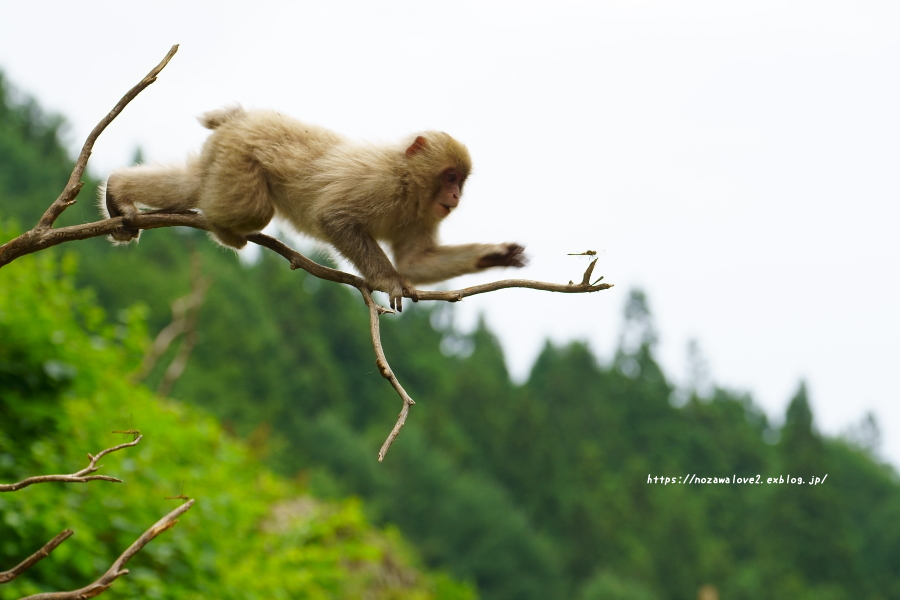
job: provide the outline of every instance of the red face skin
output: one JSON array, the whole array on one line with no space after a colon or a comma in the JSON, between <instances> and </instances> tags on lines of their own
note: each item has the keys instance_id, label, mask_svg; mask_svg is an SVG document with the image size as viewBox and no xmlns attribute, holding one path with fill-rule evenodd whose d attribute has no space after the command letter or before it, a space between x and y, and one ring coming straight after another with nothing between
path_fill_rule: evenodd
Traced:
<instances>
[{"instance_id":1,"label":"red face skin","mask_svg":"<svg viewBox=\"0 0 900 600\"><path fill-rule=\"evenodd\" d=\"M461 193L461 188L464 178L461 172L455 168L452 167L445 170L441 175L441 188L434 202L434 210L437 217L442 219L447 216L459 204Z\"/></svg>"}]
</instances>

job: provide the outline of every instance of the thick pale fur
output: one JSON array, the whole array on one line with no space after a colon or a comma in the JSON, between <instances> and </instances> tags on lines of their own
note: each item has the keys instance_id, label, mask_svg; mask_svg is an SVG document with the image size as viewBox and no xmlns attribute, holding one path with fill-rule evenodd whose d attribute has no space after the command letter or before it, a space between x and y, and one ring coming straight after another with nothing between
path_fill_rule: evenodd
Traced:
<instances>
[{"instance_id":1,"label":"thick pale fur","mask_svg":"<svg viewBox=\"0 0 900 600\"><path fill-rule=\"evenodd\" d=\"M247 235L261 231L275 214L291 223L299 231L329 243L357 267L370 286L389 293L392 306L405 292L415 292L409 283L431 283L480 270L479 261L491 256L510 255L515 245L495 244L437 245L437 231L444 214L434 208L442 187L442 174L452 168L460 173L459 194L472 165L467 148L443 132L429 132L413 135L394 144L376 145L356 143L328 130L303 123L273 111L246 111L236 106L206 113L199 122L213 130L199 154L180 166L138 166L113 173L101 195L100 207L109 216L126 216L125 226L113 234L114 241L125 243L137 238L140 232L128 226L127 218L138 214L138 206L166 212L202 211L216 240L229 247L242 248ZM386 241L394 254L396 270L376 241Z\"/></svg>"}]
</instances>

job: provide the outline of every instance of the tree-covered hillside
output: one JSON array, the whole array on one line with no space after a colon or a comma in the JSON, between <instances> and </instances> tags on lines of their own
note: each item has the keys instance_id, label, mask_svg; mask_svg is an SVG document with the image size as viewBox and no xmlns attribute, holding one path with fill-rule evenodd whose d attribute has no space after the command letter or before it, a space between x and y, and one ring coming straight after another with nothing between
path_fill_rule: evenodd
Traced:
<instances>
[{"instance_id":1,"label":"tree-covered hillside","mask_svg":"<svg viewBox=\"0 0 900 600\"><path fill-rule=\"evenodd\" d=\"M146 231L138 245L116 249L99 239L64 246L78 258L77 280L81 289L92 289L115 325L144 313L154 334L170 320L169 303L191 290L191 255L199 256L203 274L214 281L199 315L196 349L170 396L216 415L226 429L246 438L256 454L281 475L301 480L318 498L362 497L364 512L377 522L395 524L428 562L476 584L483 599L695 599L701 586L714 586L722 599L900 599L900 487L895 470L878 462L863 446L817 433L805 388L800 383L782 425L775 428L747 394L724 389L678 396L654 358L655 333L646 297L631 295L625 317L626 335L614 360L601 364L582 343L545 347L524 385L511 383L498 343L484 323L468 336L453 328L453 306L414 305L400 317L383 318L383 340L393 368L419 404L383 464L373 459L400 406L373 364L365 307L352 290L290 270L285 261L266 252L251 266L213 245L200 232L169 229ZM57 124L30 105L10 103L7 92L1 128L4 140L0 157L0 212L29 227L65 182L68 161L54 141ZM215 460L207 453L182 458L197 470ZM123 402L139 425L146 404ZM153 389L168 361L165 356L146 382ZM818 485L787 483L788 478L826 478ZM84 190L79 204L89 214L92 190ZM684 477L725 480L718 483L684 483ZM675 483L649 482L656 477L675 478Z\"/></svg>"},{"instance_id":2,"label":"tree-covered hillside","mask_svg":"<svg viewBox=\"0 0 900 600\"><path fill-rule=\"evenodd\" d=\"M111 321L97 304L94 291L74 285L77 256L48 252L24 257L0 270L0 483L14 483L36 475L73 473L88 465L86 456L132 439L111 432L136 426L144 436L139 445L103 457L98 474L122 478L125 483L42 483L0 495L0 573L20 563L66 527L76 532L49 556L0 589L0 599L13 599L36 593L75 590L97 580L134 540L179 503L165 498L185 493L197 502L176 526L155 539L125 566L131 571L103 594L103 598L331 599L348 598L471 600L475 595L473 588L439 573L424 572L417 554L395 528L374 529L358 499L319 500L303 482L278 476L260 462L253 447L232 438L207 411L154 396L148 389L129 382L148 342L141 308L123 310ZM24 144L18 162L0 155L0 175L7 186L0 191L0 207L25 207L10 190L44 189L36 175L30 185L27 171L5 172L7 165L54 174L47 162L55 155L27 144L40 142L58 122L22 119L34 115L33 107L19 107L20 113L0 102L11 118L0 121L4 153ZM65 170L64 155L51 135L59 160L57 174ZM0 240L11 238L9 226L0 226Z\"/></svg>"}]
</instances>

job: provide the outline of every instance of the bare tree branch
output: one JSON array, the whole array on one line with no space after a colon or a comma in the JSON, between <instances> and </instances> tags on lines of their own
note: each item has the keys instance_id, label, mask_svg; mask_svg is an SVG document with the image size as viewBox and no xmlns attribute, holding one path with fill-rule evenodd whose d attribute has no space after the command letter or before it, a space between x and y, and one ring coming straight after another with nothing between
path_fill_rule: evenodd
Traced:
<instances>
[{"instance_id":1,"label":"bare tree branch","mask_svg":"<svg viewBox=\"0 0 900 600\"><path fill-rule=\"evenodd\" d=\"M178 50L178 44L172 46L170 50L161 62L151 70L145 78L130 90L123 97L107 115L95 127L89 135L80 153L65 189L57 199L47 210L41 218L37 226L38 229L49 229L62 212L69 206L75 203L75 199L83 185L81 179L94 144L99 136L118 114L142 91L155 82L158 75Z\"/></svg>"},{"instance_id":2,"label":"bare tree branch","mask_svg":"<svg viewBox=\"0 0 900 600\"><path fill-rule=\"evenodd\" d=\"M395 425L378 453L378 461L381 462L395 439L399 434L406 421L411 406L415 403L402 386L396 376L390 368L383 350L380 334L379 318L381 314L395 312L378 305L372 297L371 291L364 286L359 289L369 310L370 320L370 331L376 358L376 364L382 376L389 381L403 401L403 406Z\"/></svg>"},{"instance_id":3,"label":"bare tree branch","mask_svg":"<svg viewBox=\"0 0 900 600\"><path fill-rule=\"evenodd\" d=\"M87 140L64 192L48 210L34 229L0 246L0 268L22 256L66 242L106 235L123 226L124 217L110 218L91 223L53 229L52 224L61 212L73 202L81 186L80 178L94 142L101 132L137 94L152 83L177 50L177 44L148 76L132 89L94 130ZM319 278L356 287L361 292L370 312L370 327L378 365L382 375L390 381L404 403L399 419L378 455L381 460L404 424L410 407L414 402L406 393L388 366L381 345L377 318L387 310L374 303L369 288L361 277L323 266L309 259L277 239L259 233L248 236L248 240L273 251L287 259L293 269L302 269ZM597 261L595 257L586 270L580 283L559 284L521 279L508 279L451 291L432 291L416 290L419 300L456 302L473 295L509 288L523 288L564 293L590 293L611 288L612 284L600 283L602 277L591 283L590 278ZM127 226L133 229L149 229L172 226L186 226L205 230L209 228L201 214L168 214L152 211L129 218ZM192 346L187 339L185 356L178 355L165 376L174 378L179 375ZM176 328L173 318L173 330L161 332L156 341L162 346L167 346L185 325L180 323ZM576 255L596 256L596 252L590 250ZM141 377L147 370L145 364L140 371Z\"/></svg>"},{"instance_id":4,"label":"bare tree branch","mask_svg":"<svg viewBox=\"0 0 900 600\"><path fill-rule=\"evenodd\" d=\"M47 556L64 541L73 535L74 532L70 529L65 529L48 542L40 549L12 569L6 571L0 572L0 583L7 583L17 577L22 573Z\"/></svg>"},{"instance_id":5,"label":"bare tree branch","mask_svg":"<svg viewBox=\"0 0 900 600\"><path fill-rule=\"evenodd\" d=\"M33 253L67 242L104 236L123 226L123 216L79 225L39 230L37 227L0 246L0 268L22 256ZM129 220L129 226L144 229L149 229L184 225L206 230L205 220L199 215L184 214L178 215L144 214Z\"/></svg>"},{"instance_id":6,"label":"bare tree branch","mask_svg":"<svg viewBox=\"0 0 900 600\"><path fill-rule=\"evenodd\" d=\"M11 492L19 490L34 484L50 482L83 483L91 481L100 480L120 483L122 480L114 477L99 475L87 475L100 469L97 463L103 456L127 447L136 446L141 440L143 436L139 435L135 440L106 449L94 456L89 453L90 462L88 466L78 472L68 475L44 475L31 477L17 483L9 484L0 484L0 492Z\"/></svg>"},{"instance_id":7,"label":"bare tree branch","mask_svg":"<svg viewBox=\"0 0 900 600\"><path fill-rule=\"evenodd\" d=\"M94 144L101 133L112 121L138 94L155 81L158 75L178 50L177 43L170 50L161 62L143 79L126 94L115 106L95 127L86 139L67 184L62 193L45 212L34 228L0 247L0 267L21 255L30 253L68 240L64 239L51 243L59 237L51 234L52 226L61 213L74 203L83 185L81 179ZM87 235L84 237L95 237L95 235Z\"/></svg>"},{"instance_id":8,"label":"bare tree branch","mask_svg":"<svg viewBox=\"0 0 900 600\"><path fill-rule=\"evenodd\" d=\"M105 591L120 577L130 572L122 567L149 542L163 532L174 526L177 522L177 518L192 507L195 501L191 500L169 513L147 530L127 549L121 554L104 575L94 582L84 587L74 591L41 593L25 597L20 600L81 600L96 597Z\"/></svg>"},{"instance_id":9,"label":"bare tree branch","mask_svg":"<svg viewBox=\"0 0 900 600\"><path fill-rule=\"evenodd\" d=\"M509 288L524 288L565 293L588 293L613 288L613 284L598 284L599 280L593 284L588 281L598 259L594 259L587 268L581 283L558 284L521 279L508 279L475 286L459 290L441 291L416 290L419 300L430 300L456 302L473 295ZM361 277L323 266L306 257L275 238L260 233L247 236L248 240L275 252L289 261L292 269L300 268L319 278L356 287L360 292L364 288L368 289L366 283Z\"/></svg>"}]
</instances>

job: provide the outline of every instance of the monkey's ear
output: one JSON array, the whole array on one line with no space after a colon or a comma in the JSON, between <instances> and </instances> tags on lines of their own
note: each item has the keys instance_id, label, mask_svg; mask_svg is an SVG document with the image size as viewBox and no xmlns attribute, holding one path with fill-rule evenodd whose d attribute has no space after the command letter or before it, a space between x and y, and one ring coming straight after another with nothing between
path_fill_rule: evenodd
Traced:
<instances>
[{"instance_id":1,"label":"monkey's ear","mask_svg":"<svg viewBox=\"0 0 900 600\"><path fill-rule=\"evenodd\" d=\"M411 157L425 149L427 144L426 139L422 136L418 136L414 141L407 149L405 153L407 157Z\"/></svg>"}]
</instances>

